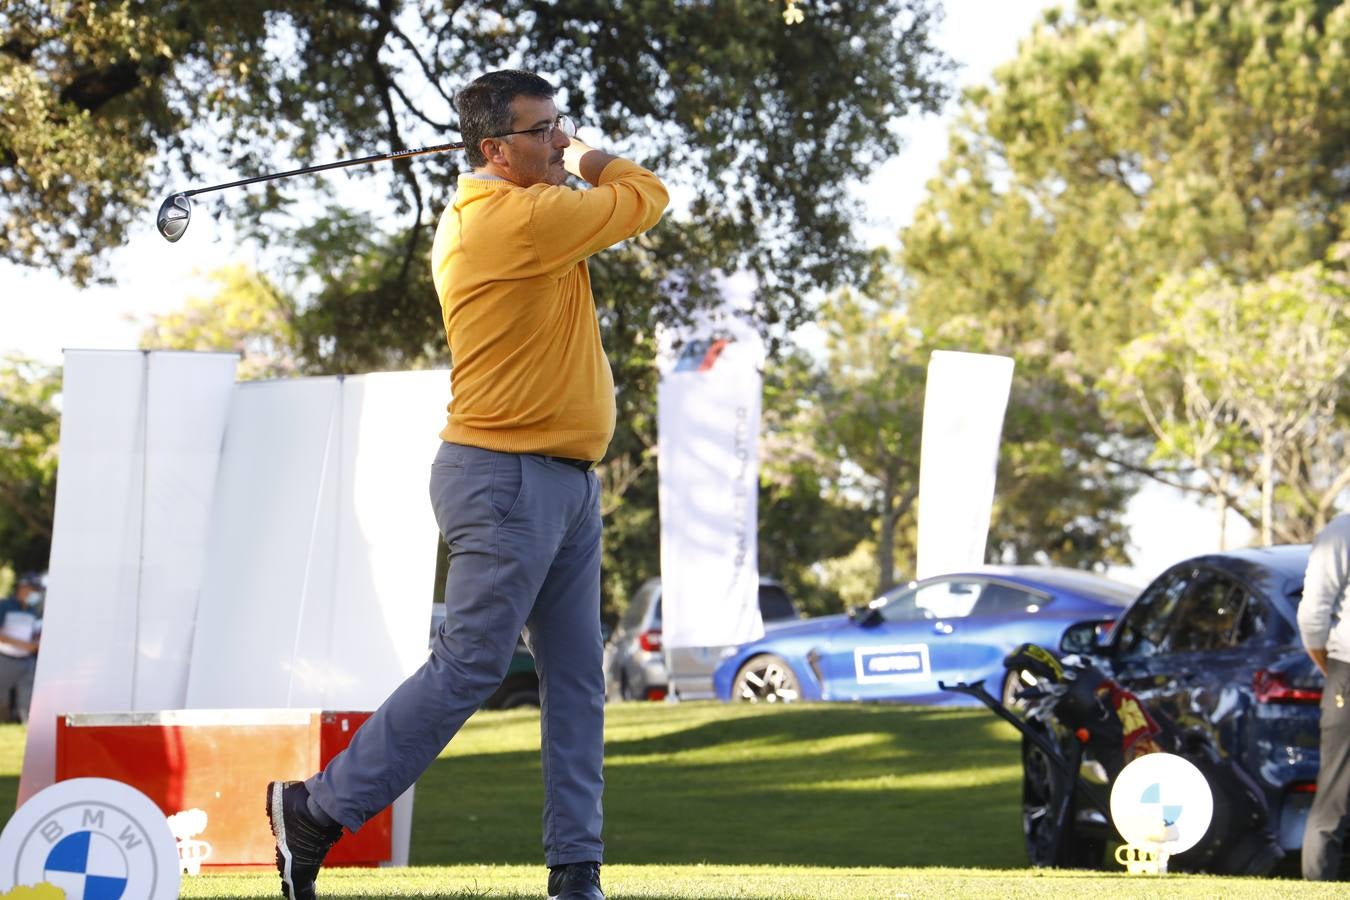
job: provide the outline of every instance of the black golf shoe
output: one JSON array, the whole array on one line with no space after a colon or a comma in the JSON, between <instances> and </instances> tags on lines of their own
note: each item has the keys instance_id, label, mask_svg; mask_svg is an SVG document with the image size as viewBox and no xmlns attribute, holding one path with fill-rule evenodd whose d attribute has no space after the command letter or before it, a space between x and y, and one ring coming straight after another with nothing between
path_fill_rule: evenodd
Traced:
<instances>
[{"instance_id":1,"label":"black golf shoe","mask_svg":"<svg viewBox=\"0 0 1350 900\"><path fill-rule=\"evenodd\" d=\"M548 888L549 900L605 900L600 884L600 864L595 862L579 862L551 868L548 880Z\"/></svg>"},{"instance_id":2,"label":"black golf shoe","mask_svg":"<svg viewBox=\"0 0 1350 900\"><path fill-rule=\"evenodd\" d=\"M308 791L302 781L270 782L267 788L266 810L276 845L276 865L281 878L283 896L292 900L313 900L316 896L314 883L324 857L341 836L343 827L337 824L326 828L315 822L307 810Z\"/></svg>"}]
</instances>

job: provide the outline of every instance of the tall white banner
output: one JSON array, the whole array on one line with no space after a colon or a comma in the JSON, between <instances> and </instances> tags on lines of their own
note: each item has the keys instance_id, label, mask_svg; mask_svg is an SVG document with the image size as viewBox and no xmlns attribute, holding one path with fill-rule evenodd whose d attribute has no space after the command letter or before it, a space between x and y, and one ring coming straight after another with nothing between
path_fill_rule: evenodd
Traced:
<instances>
[{"instance_id":1,"label":"tall white banner","mask_svg":"<svg viewBox=\"0 0 1350 900\"><path fill-rule=\"evenodd\" d=\"M923 421L918 518L917 579L981 565L984 561L995 483L1000 437L1010 391L1014 362L1008 357L972 353L935 351L931 358L927 378Z\"/></svg>"},{"instance_id":2,"label":"tall white banner","mask_svg":"<svg viewBox=\"0 0 1350 900\"><path fill-rule=\"evenodd\" d=\"M428 479L449 394L448 372L437 370L240 384L236 392L213 511L187 698L189 708L270 708L373 709L426 659L437 530L428 495Z\"/></svg>"},{"instance_id":3,"label":"tall white banner","mask_svg":"<svg viewBox=\"0 0 1350 900\"><path fill-rule=\"evenodd\" d=\"M661 379L658 396L659 466L663 640L668 648L726 646L753 640L764 634L758 602L757 516L758 440L760 422L762 346L753 332L735 338L688 341L678 360Z\"/></svg>"},{"instance_id":4,"label":"tall white banner","mask_svg":"<svg viewBox=\"0 0 1350 900\"><path fill-rule=\"evenodd\" d=\"M212 496L237 360L234 354L121 351L68 351L64 358L59 471L44 626L19 794L20 803L54 781L55 718L62 713L158 710L182 706L186 692L193 627Z\"/></svg>"}]
</instances>

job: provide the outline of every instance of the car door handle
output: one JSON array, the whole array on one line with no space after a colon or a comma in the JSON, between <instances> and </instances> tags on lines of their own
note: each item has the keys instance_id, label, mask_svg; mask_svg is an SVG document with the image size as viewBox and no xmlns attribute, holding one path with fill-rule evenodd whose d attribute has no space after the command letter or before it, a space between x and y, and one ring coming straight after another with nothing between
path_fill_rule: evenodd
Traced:
<instances>
[{"instance_id":1,"label":"car door handle","mask_svg":"<svg viewBox=\"0 0 1350 900\"><path fill-rule=\"evenodd\" d=\"M948 635L952 634L954 631L954 626L948 623L941 621L934 623L933 630L935 634Z\"/></svg>"}]
</instances>

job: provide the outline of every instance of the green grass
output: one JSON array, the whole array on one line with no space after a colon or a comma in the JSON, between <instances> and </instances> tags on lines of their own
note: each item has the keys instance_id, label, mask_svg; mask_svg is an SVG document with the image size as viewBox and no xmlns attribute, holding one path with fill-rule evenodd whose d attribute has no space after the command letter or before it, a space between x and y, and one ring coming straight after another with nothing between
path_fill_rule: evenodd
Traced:
<instances>
[{"instance_id":1,"label":"green grass","mask_svg":"<svg viewBox=\"0 0 1350 900\"><path fill-rule=\"evenodd\" d=\"M776 708L702 704L613 704L608 713L606 753L606 855L611 861L633 864L703 863L733 865L908 866L970 866L969 840L978 839L984 865L1003 868L1024 864L1020 833L1020 766L1016 732L984 711L866 705L804 705ZM539 863L539 820L541 797L537 712L517 712L477 715L417 784L411 861L418 866L459 862Z\"/></svg>"},{"instance_id":2,"label":"green grass","mask_svg":"<svg viewBox=\"0 0 1350 900\"><path fill-rule=\"evenodd\" d=\"M1345 897L1343 885L1178 875L1134 877L1118 874L1023 870L932 869L724 866L637 866L617 864L604 866L603 880L609 900L717 900L734 897L743 900L883 900L887 898L1105 898L1116 900L1154 900L1159 897L1240 900L1267 900L1278 892L1280 899ZM412 868L374 873L355 870L324 871L317 882L321 898L486 898L490 900L541 900L544 883L537 866L457 866ZM183 897L229 900L278 896L275 877L206 875L184 881Z\"/></svg>"},{"instance_id":3,"label":"green grass","mask_svg":"<svg viewBox=\"0 0 1350 900\"><path fill-rule=\"evenodd\" d=\"M984 711L843 704L765 708L702 704L616 704L607 711L605 892L613 899L696 900L706 898L1149 897L1326 897L1339 895L1335 888L1298 882L1169 875L1164 888L1156 878L1133 878L1117 873L1048 872L1027 868L1020 835L1020 770L1017 732ZM417 897L510 899L543 897L537 711L480 712L418 782L410 868L393 870L330 869L320 877L321 896L354 898ZM207 875L184 880L183 897L215 898L278 897L275 873ZM18 726L0 726L0 804L14 795L24 734Z\"/></svg>"}]
</instances>

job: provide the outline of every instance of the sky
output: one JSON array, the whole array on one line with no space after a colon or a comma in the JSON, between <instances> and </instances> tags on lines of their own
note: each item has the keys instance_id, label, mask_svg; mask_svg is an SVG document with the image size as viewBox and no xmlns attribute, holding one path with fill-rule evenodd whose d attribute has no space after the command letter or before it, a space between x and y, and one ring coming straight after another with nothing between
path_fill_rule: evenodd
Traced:
<instances>
[{"instance_id":1,"label":"sky","mask_svg":"<svg viewBox=\"0 0 1350 900\"><path fill-rule=\"evenodd\" d=\"M255 263L257 251L234 243L211 217L209 203L196 207L191 226L180 241L170 245L156 232L153 209L148 209L131 231L128 244L110 257L117 286L80 290L54 273L22 269L0 260L0 356L17 354L59 364L63 349L134 349L147 317L179 309L189 299L214 293L203 274L232 262ZM942 115L911 116L899 123L907 147L854 190L865 201L866 219L860 233L868 243L894 245L946 153L948 123L957 104L955 96ZM1046 8L1063 5L1059 0L946 0L946 15L934 40L962 66L956 80L960 87L988 83L995 67L1012 57ZM1112 572L1140 585L1170 562L1215 548L1215 513L1162 487L1149 487L1131 505L1127 518L1134 531L1135 567ZM1229 529L1230 543L1245 544L1248 530L1236 521Z\"/></svg>"}]
</instances>

